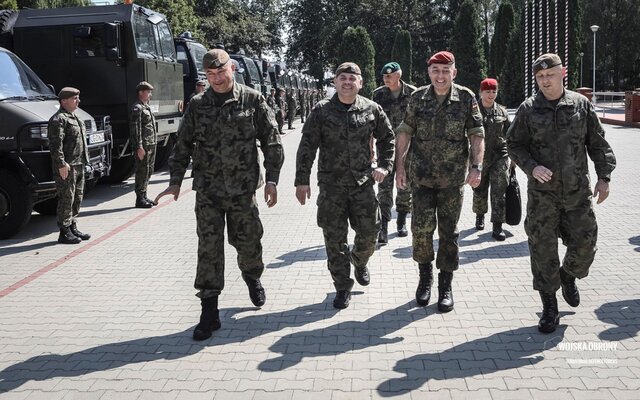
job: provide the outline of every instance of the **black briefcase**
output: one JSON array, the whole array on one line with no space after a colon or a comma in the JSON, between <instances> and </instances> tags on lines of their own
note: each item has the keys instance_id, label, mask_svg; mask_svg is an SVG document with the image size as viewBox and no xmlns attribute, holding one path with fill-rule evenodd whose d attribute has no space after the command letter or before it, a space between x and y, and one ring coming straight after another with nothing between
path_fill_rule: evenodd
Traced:
<instances>
[{"instance_id":1,"label":"black briefcase","mask_svg":"<svg viewBox=\"0 0 640 400\"><path fill-rule=\"evenodd\" d=\"M506 198L506 222L508 225L515 226L520 223L522 215L522 204L519 184L517 180L515 168L510 168L509 175L509 182L507 187L505 196Z\"/></svg>"}]
</instances>

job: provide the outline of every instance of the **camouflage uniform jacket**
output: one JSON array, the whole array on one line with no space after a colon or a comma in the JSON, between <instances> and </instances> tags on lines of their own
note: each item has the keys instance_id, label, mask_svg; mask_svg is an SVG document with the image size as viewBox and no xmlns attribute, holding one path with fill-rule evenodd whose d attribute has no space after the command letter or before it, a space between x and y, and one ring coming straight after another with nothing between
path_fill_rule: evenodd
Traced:
<instances>
[{"instance_id":1,"label":"camouflage uniform jacket","mask_svg":"<svg viewBox=\"0 0 640 400\"><path fill-rule=\"evenodd\" d=\"M271 96L271 94L267 99L266 101L268 106L276 113L280 112L280 110L278 102L276 100L275 96Z\"/></svg>"},{"instance_id":2,"label":"camouflage uniform jacket","mask_svg":"<svg viewBox=\"0 0 640 400\"><path fill-rule=\"evenodd\" d=\"M262 183L256 139L264 156L264 165L267 182L278 183L280 169L284 159L284 155L278 132L278 126L262 95L258 92L244 85L234 83L233 96L220 106L215 106L213 89L208 89L191 100L178 130L176 146L169 160L170 174L170 185L181 185L191 156L193 160L193 190L200 192L212 193L222 197L228 197L255 192Z\"/></svg>"},{"instance_id":3,"label":"camouflage uniform jacket","mask_svg":"<svg viewBox=\"0 0 640 400\"><path fill-rule=\"evenodd\" d=\"M573 91L565 90L564 95L555 107L546 99L541 91L526 100L519 106L514 120L507 134L509 156L526 172L529 178L529 188L536 190L557 190L569 192L590 186L587 159L587 152L593 161L598 178L608 180L616 165L615 155L604 137L604 131L592 105L585 97ZM551 181L543 184L532 177L532 171L539 164L554 172Z\"/></svg>"},{"instance_id":4,"label":"camouflage uniform jacket","mask_svg":"<svg viewBox=\"0 0 640 400\"><path fill-rule=\"evenodd\" d=\"M149 105L141 103L138 99L134 104L131 110L130 117L130 138L132 146L134 150L143 147L143 145L155 145L157 140L157 135L154 115Z\"/></svg>"},{"instance_id":5,"label":"camouflage uniform jacket","mask_svg":"<svg viewBox=\"0 0 640 400\"><path fill-rule=\"evenodd\" d=\"M483 163L484 168L490 166L496 161L507 157L507 148L506 135L510 125L508 113L505 107L495 102L490 109L486 109L481 104L479 108L482 114L485 137L485 149Z\"/></svg>"},{"instance_id":6,"label":"camouflage uniform jacket","mask_svg":"<svg viewBox=\"0 0 640 400\"><path fill-rule=\"evenodd\" d=\"M412 95L403 121L397 129L397 133L404 133L411 136L407 170L409 178L414 184L432 188L444 188L463 185L467 172L469 153L469 137L475 135L483 137L482 116L472 90L454 83L448 96L440 106L431 85L419 88Z\"/></svg>"},{"instance_id":7,"label":"camouflage uniform jacket","mask_svg":"<svg viewBox=\"0 0 640 400\"><path fill-rule=\"evenodd\" d=\"M77 117L75 113L70 113L61 107L49 120L48 125L49 147L53 166L55 171L67 164L71 166L78 165L89 164L89 159L86 141L86 129L84 123Z\"/></svg>"},{"instance_id":8,"label":"camouflage uniform jacket","mask_svg":"<svg viewBox=\"0 0 640 400\"><path fill-rule=\"evenodd\" d=\"M390 89L386 86L382 86L374 90L372 98L374 101L381 105L390 120L393 128L395 129L399 126L403 119L409 102L411 97L410 96L416 89L416 87L408 84L401 80L400 82L401 86L401 92L397 98L394 97Z\"/></svg>"},{"instance_id":9,"label":"camouflage uniform jacket","mask_svg":"<svg viewBox=\"0 0 640 400\"><path fill-rule=\"evenodd\" d=\"M372 172L370 142L371 136L377 140L378 167L391 171L393 167L395 139L391 125L381 106L362 96L358 95L354 104L347 109L338 99L338 95L334 94L333 98L322 100L315 106L303 128L302 137L297 153L295 186L309 185L311 169L318 149L320 149L318 169L318 183L342 186L360 186L370 181Z\"/></svg>"},{"instance_id":10,"label":"camouflage uniform jacket","mask_svg":"<svg viewBox=\"0 0 640 400\"><path fill-rule=\"evenodd\" d=\"M287 94L286 98L288 110L296 110L297 108L297 104L296 95L292 92L291 94Z\"/></svg>"}]
</instances>

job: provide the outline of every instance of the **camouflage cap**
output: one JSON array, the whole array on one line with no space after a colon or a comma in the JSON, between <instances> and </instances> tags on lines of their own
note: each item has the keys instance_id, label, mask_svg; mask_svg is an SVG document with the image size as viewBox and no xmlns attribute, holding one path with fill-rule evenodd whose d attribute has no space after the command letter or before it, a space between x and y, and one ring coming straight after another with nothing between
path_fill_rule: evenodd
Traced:
<instances>
[{"instance_id":1,"label":"camouflage cap","mask_svg":"<svg viewBox=\"0 0 640 400\"><path fill-rule=\"evenodd\" d=\"M401 69L400 65L396 62L390 62L386 64L385 64L382 69L381 71L381 75L394 73L394 72L398 71L402 70Z\"/></svg>"},{"instance_id":2,"label":"camouflage cap","mask_svg":"<svg viewBox=\"0 0 640 400\"><path fill-rule=\"evenodd\" d=\"M446 51L440 51L435 54L430 58L428 59L427 64L429 66L435 63L436 64L446 64L451 65L455 63L455 59L454 55L450 52Z\"/></svg>"},{"instance_id":3,"label":"camouflage cap","mask_svg":"<svg viewBox=\"0 0 640 400\"><path fill-rule=\"evenodd\" d=\"M138 91L149 90L154 90L154 87L149 83L145 81L141 81L136 87L137 92Z\"/></svg>"},{"instance_id":4,"label":"camouflage cap","mask_svg":"<svg viewBox=\"0 0 640 400\"><path fill-rule=\"evenodd\" d=\"M352 62L346 62L341 64L340 64L335 71L335 75L336 77L342 73L349 73L359 75L361 75L361 71L359 66L356 64Z\"/></svg>"},{"instance_id":5,"label":"camouflage cap","mask_svg":"<svg viewBox=\"0 0 640 400\"><path fill-rule=\"evenodd\" d=\"M80 94L80 92L78 89L71 87L63 87L58 94L58 98L61 100L70 98Z\"/></svg>"},{"instance_id":6,"label":"camouflage cap","mask_svg":"<svg viewBox=\"0 0 640 400\"><path fill-rule=\"evenodd\" d=\"M538 57L533 63L533 73L534 75L541 70L551 68L560 65L562 65L562 61L558 55L553 53L547 53Z\"/></svg>"},{"instance_id":7,"label":"camouflage cap","mask_svg":"<svg viewBox=\"0 0 640 400\"><path fill-rule=\"evenodd\" d=\"M230 58L228 54L225 50L221 49L212 49L206 53L203 57L203 67L206 69L215 69L220 68L227 64Z\"/></svg>"}]
</instances>

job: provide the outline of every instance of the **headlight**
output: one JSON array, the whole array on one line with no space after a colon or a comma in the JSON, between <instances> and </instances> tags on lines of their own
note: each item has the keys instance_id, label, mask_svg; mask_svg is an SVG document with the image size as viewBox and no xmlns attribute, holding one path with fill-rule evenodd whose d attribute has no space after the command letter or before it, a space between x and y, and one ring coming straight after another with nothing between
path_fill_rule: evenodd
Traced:
<instances>
[{"instance_id":1,"label":"headlight","mask_svg":"<svg viewBox=\"0 0 640 400\"><path fill-rule=\"evenodd\" d=\"M29 127L29 134L32 139L46 139L48 136L48 126L46 125L37 125Z\"/></svg>"}]
</instances>

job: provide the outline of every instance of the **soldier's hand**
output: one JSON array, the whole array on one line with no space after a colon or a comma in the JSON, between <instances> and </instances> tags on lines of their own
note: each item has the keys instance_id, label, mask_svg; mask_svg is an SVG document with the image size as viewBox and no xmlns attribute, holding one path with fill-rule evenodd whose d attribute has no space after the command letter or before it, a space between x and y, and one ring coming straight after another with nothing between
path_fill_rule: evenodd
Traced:
<instances>
[{"instance_id":1,"label":"soldier's hand","mask_svg":"<svg viewBox=\"0 0 640 400\"><path fill-rule=\"evenodd\" d=\"M381 168L375 168L372 173L372 176L375 182L379 183L383 181L388 174L388 170Z\"/></svg>"},{"instance_id":2,"label":"soldier's hand","mask_svg":"<svg viewBox=\"0 0 640 400\"><path fill-rule=\"evenodd\" d=\"M532 172L532 176L538 181L541 183L545 183L550 181L552 179L552 175L553 175L552 171L543 166L539 165L534 168Z\"/></svg>"},{"instance_id":3,"label":"soldier's hand","mask_svg":"<svg viewBox=\"0 0 640 400\"><path fill-rule=\"evenodd\" d=\"M65 163L64 166L59 168L59 173L60 177L64 180L66 180L68 176L70 168L68 164Z\"/></svg>"},{"instance_id":4,"label":"soldier's hand","mask_svg":"<svg viewBox=\"0 0 640 400\"><path fill-rule=\"evenodd\" d=\"M267 205L270 208L277 204L277 188L275 184L270 182L265 185L264 194L264 198Z\"/></svg>"},{"instance_id":5,"label":"soldier's hand","mask_svg":"<svg viewBox=\"0 0 640 400\"><path fill-rule=\"evenodd\" d=\"M174 199L174 201L177 201L180 193L180 186L176 185L170 185L169 187L159 194L157 196L153 201L155 205L157 205L160 199L165 196L169 195L173 195Z\"/></svg>"},{"instance_id":6,"label":"soldier's hand","mask_svg":"<svg viewBox=\"0 0 640 400\"><path fill-rule=\"evenodd\" d=\"M301 205L303 205L306 203L306 199L310 199L311 195L310 185L298 185L300 186L296 186L296 197Z\"/></svg>"},{"instance_id":7,"label":"soldier's hand","mask_svg":"<svg viewBox=\"0 0 640 400\"><path fill-rule=\"evenodd\" d=\"M396 187L403 190L407 189L407 183L406 174L404 170L402 170L396 169Z\"/></svg>"},{"instance_id":8,"label":"soldier's hand","mask_svg":"<svg viewBox=\"0 0 640 400\"><path fill-rule=\"evenodd\" d=\"M594 190L593 195L597 200L597 204L599 204L605 201L609 195L609 183L601 179L599 179L596 184Z\"/></svg>"},{"instance_id":9,"label":"soldier's hand","mask_svg":"<svg viewBox=\"0 0 640 400\"><path fill-rule=\"evenodd\" d=\"M144 149L145 148L139 148L136 150L136 154L139 160L143 160L144 157L146 153Z\"/></svg>"},{"instance_id":10,"label":"soldier's hand","mask_svg":"<svg viewBox=\"0 0 640 400\"><path fill-rule=\"evenodd\" d=\"M465 181L465 183L470 185L473 189L479 186L481 182L481 173L478 169L474 168L470 168L469 172Z\"/></svg>"}]
</instances>

